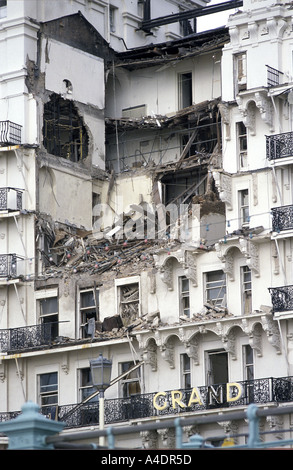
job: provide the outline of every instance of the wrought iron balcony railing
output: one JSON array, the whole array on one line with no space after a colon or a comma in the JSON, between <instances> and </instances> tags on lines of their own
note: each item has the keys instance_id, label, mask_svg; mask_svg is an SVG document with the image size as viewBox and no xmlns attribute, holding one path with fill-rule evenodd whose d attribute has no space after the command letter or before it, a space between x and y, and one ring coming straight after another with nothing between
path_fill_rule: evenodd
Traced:
<instances>
[{"instance_id":1,"label":"wrought iron balcony railing","mask_svg":"<svg viewBox=\"0 0 293 470\"><path fill-rule=\"evenodd\" d=\"M277 232L281 232L287 230L292 230L293 228L293 205L288 205L280 207L274 208L271 209L272 219L272 227L273 231Z\"/></svg>"},{"instance_id":2,"label":"wrought iron balcony railing","mask_svg":"<svg viewBox=\"0 0 293 470\"><path fill-rule=\"evenodd\" d=\"M250 404L288 403L293 402L293 377L287 377L275 378L274 377L237 382L238 386L241 386L243 391L240 398L232 402L225 401L227 384L221 384L210 386L202 386L197 388L201 398L201 403L193 403L189 406L189 402L194 389L183 389L179 390L181 401L188 405L184 407L174 407L172 401L172 391L167 391L164 399L167 406L160 410L156 409L154 405L155 392L141 395L134 395L128 398L115 399L105 400L104 406L105 422L107 424L123 422L145 418L159 418L183 413L200 412L206 412L204 410L217 409L225 407L246 406ZM99 424L99 401L67 405L52 405L41 408L41 412L48 417L64 422L67 428L75 428ZM9 420L18 416L21 412L16 411L12 412L0 412L0 422ZM234 395L238 395L236 389Z\"/></svg>"},{"instance_id":3,"label":"wrought iron balcony railing","mask_svg":"<svg viewBox=\"0 0 293 470\"><path fill-rule=\"evenodd\" d=\"M267 86L270 87L279 85L281 82L283 74L284 73L268 65L266 65L267 69Z\"/></svg>"},{"instance_id":4,"label":"wrought iron balcony railing","mask_svg":"<svg viewBox=\"0 0 293 470\"><path fill-rule=\"evenodd\" d=\"M0 254L0 278L16 278L17 276L17 255L15 254Z\"/></svg>"},{"instance_id":5,"label":"wrought iron balcony railing","mask_svg":"<svg viewBox=\"0 0 293 470\"><path fill-rule=\"evenodd\" d=\"M227 407L242 406L246 406L251 403L259 404L293 402L293 377L287 377L283 378L266 378L240 382L236 382L242 387L243 392L240 398L233 402L227 402L226 391L227 384L196 387L201 397L201 403L197 403L193 402L190 406L188 405L194 389L189 389L179 390L181 402L187 405L184 407L173 407L172 400L172 391L166 392L164 399L166 405L163 410L158 410L154 405L154 400L156 393L152 393L140 395L136 395L126 398L105 400L104 408L105 414L105 423L109 424L147 418L157 418L181 413L200 412L207 410ZM42 408L42 413L53 418L65 422L68 428L96 425L99 423L99 401L75 405L49 406ZM235 397L237 394L236 386L233 393Z\"/></svg>"},{"instance_id":6,"label":"wrought iron balcony railing","mask_svg":"<svg viewBox=\"0 0 293 470\"><path fill-rule=\"evenodd\" d=\"M19 278L24 275L25 271L25 261L23 257L16 255L14 252L9 254L0 254L0 279L7 279L7 280Z\"/></svg>"},{"instance_id":7,"label":"wrought iron balcony railing","mask_svg":"<svg viewBox=\"0 0 293 470\"><path fill-rule=\"evenodd\" d=\"M0 352L9 353L26 350L27 349L36 348L51 345L56 335L54 334L56 330L55 326L57 322L48 322L43 324L21 327L16 328L4 329L0 330Z\"/></svg>"},{"instance_id":8,"label":"wrought iron balcony railing","mask_svg":"<svg viewBox=\"0 0 293 470\"><path fill-rule=\"evenodd\" d=\"M280 312L293 311L293 285L288 285L290 286L284 286L272 288L268 288L271 295L271 298L274 312Z\"/></svg>"},{"instance_id":9,"label":"wrought iron balcony railing","mask_svg":"<svg viewBox=\"0 0 293 470\"><path fill-rule=\"evenodd\" d=\"M4 188L0 188L0 211L9 211L22 210L22 195L23 191L19 189L10 187L2 187Z\"/></svg>"},{"instance_id":10,"label":"wrought iron balcony railing","mask_svg":"<svg viewBox=\"0 0 293 470\"><path fill-rule=\"evenodd\" d=\"M275 160L293 156L293 132L286 132L288 133L277 134L269 136L266 136L266 155L268 160Z\"/></svg>"},{"instance_id":11,"label":"wrought iron balcony railing","mask_svg":"<svg viewBox=\"0 0 293 470\"><path fill-rule=\"evenodd\" d=\"M22 126L13 122L12 122L8 120L4 121L0 121L0 145L2 146L13 145L17 145L21 144L21 130Z\"/></svg>"}]
</instances>

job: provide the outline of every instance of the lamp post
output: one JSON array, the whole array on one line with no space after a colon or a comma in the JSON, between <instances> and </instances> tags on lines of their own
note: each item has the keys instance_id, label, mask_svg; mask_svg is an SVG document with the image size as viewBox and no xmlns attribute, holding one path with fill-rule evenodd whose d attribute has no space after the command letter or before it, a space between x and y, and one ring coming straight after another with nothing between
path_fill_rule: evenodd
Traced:
<instances>
[{"instance_id":1,"label":"lamp post","mask_svg":"<svg viewBox=\"0 0 293 470\"><path fill-rule=\"evenodd\" d=\"M90 365L93 385L99 392L99 424L100 430L104 430L104 393L106 389L110 386L111 374L112 365L112 361L105 358L100 353L98 359L94 359L90 361ZM104 445L105 440L104 436L100 436L99 441L99 445Z\"/></svg>"}]
</instances>

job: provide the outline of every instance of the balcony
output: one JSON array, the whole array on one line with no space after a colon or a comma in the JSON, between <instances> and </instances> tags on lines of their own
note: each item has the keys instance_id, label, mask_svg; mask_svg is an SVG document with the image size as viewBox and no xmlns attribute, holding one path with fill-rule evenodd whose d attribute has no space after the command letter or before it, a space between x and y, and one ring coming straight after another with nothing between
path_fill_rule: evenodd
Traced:
<instances>
[{"instance_id":1,"label":"balcony","mask_svg":"<svg viewBox=\"0 0 293 470\"><path fill-rule=\"evenodd\" d=\"M280 233L280 232L293 229L293 205L287 205L281 207L273 208L271 209L272 217L272 228L274 232L276 232Z\"/></svg>"},{"instance_id":2,"label":"balcony","mask_svg":"<svg viewBox=\"0 0 293 470\"><path fill-rule=\"evenodd\" d=\"M269 291L271 295L271 298L274 312L286 312L293 311L293 285L288 285L290 286L285 286L273 288L269 288Z\"/></svg>"},{"instance_id":3,"label":"balcony","mask_svg":"<svg viewBox=\"0 0 293 470\"><path fill-rule=\"evenodd\" d=\"M267 85L269 88L271 87L280 85L283 78L284 73L268 65L266 65L267 69Z\"/></svg>"},{"instance_id":4,"label":"balcony","mask_svg":"<svg viewBox=\"0 0 293 470\"><path fill-rule=\"evenodd\" d=\"M293 377L287 377L283 378L266 378L253 380L249 381L237 382L242 388L242 395L238 400L228 403L226 394L227 384L223 384L197 387L203 403L193 403L190 407L188 404L194 390L190 389L179 390L181 402L187 404L185 407L173 407L172 402L172 391L167 391L164 399L166 407L159 411L154 405L154 400L156 393L152 393L140 395L136 395L126 398L105 400L105 423L110 424L146 418L174 417L175 414L202 412L213 409L230 408L237 406L246 406L251 403L260 404L293 402ZM64 405L47 406L42 409L42 413L60 421L66 422L66 428L74 428L99 424L99 402L88 402L83 404ZM232 394L237 395L236 390L232 390Z\"/></svg>"},{"instance_id":5,"label":"balcony","mask_svg":"<svg viewBox=\"0 0 293 470\"><path fill-rule=\"evenodd\" d=\"M24 275L24 261L21 257L16 255L17 254L0 254L0 282L2 278L3 279L16 279L23 275Z\"/></svg>"},{"instance_id":6,"label":"balcony","mask_svg":"<svg viewBox=\"0 0 293 470\"><path fill-rule=\"evenodd\" d=\"M55 337L54 333L56 330L55 328L56 322L50 322L37 325L15 328L8 329L4 329L0 330L0 351L3 353L12 353L34 348L42 347L51 345Z\"/></svg>"},{"instance_id":7,"label":"balcony","mask_svg":"<svg viewBox=\"0 0 293 470\"><path fill-rule=\"evenodd\" d=\"M288 133L277 134L269 136L266 136L266 156L268 160L277 160L287 158L293 156L293 132L286 132Z\"/></svg>"},{"instance_id":8,"label":"balcony","mask_svg":"<svg viewBox=\"0 0 293 470\"><path fill-rule=\"evenodd\" d=\"M1 188L0 189L0 214L2 210L3 211L18 211L22 210L22 193L23 191L19 189L10 187L3 187Z\"/></svg>"},{"instance_id":9,"label":"balcony","mask_svg":"<svg viewBox=\"0 0 293 470\"><path fill-rule=\"evenodd\" d=\"M17 145L21 144L21 126L20 125L13 122L6 120L8 121L0 121L0 146L6 146Z\"/></svg>"}]
</instances>

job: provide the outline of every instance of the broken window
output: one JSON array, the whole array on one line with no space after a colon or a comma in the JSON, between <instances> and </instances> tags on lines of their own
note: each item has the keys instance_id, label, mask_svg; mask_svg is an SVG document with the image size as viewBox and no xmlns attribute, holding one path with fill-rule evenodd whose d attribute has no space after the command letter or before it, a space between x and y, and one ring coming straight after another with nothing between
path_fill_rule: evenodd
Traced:
<instances>
[{"instance_id":1,"label":"broken window","mask_svg":"<svg viewBox=\"0 0 293 470\"><path fill-rule=\"evenodd\" d=\"M139 303L140 299L139 292L139 283L135 281L135 283L118 286L119 304L120 315L125 326L130 325L133 321L139 317L140 312Z\"/></svg>"},{"instance_id":2,"label":"broken window","mask_svg":"<svg viewBox=\"0 0 293 470\"><path fill-rule=\"evenodd\" d=\"M76 162L82 160L87 157L88 151L88 135L82 119L79 115L77 109L72 100L66 100L55 94L52 94L48 102L44 105L43 128L43 142L45 147L50 154Z\"/></svg>"},{"instance_id":3,"label":"broken window","mask_svg":"<svg viewBox=\"0 0 293 470\"><path fill-rule=\"evenodd\" d=\"M162 196L164 204L167 205L172 203L183 204L188 204L191 200L193 196L198 195L204 194L206 188L206 184L200 169L188 170L190 171L171 172L162 177L161 181L162 185Z\"/></svg>"},{"instance_id":4,"label":"broken window","mask_svg":"<svg viewBox=\"0 0 293 470\"><path fill-rule=\"evenodd\" d=\"M179 96L179 109L182 109L188 107L192 105L192 72L187 72L179 74L178 78Z\"/></svg>"},{"instance_id":5,"label":"broken window","mask_svg":"<svg viewBox=\"0 0 293 470\"><path fill-rule=\"evenodd\" d=\"M120 374L125 374L121 380L120 385L121 389L120 396L126 398L137 394L141 394L140 377L141 371L140 367L131 370L136 363L129 361L128 362L124 362L120 364ZM129 373L126 372L129 371Z\"/></svg>"},{"instance_id":6,"label":"broken window","mask_svg":"<svg viewBox=\"0 0 293 470\"><path fill-rule=\"evenodd\" d=\"M93 288L91 289L84 290L80 292L80 313L82 333L83 338L89 337L93 337L95 333L95 326L99 316L99 291Z\"/></svg>"},{"instance_id":7,"label":"broken window","mask_svg":"<svg viewBox=\"0 0 293 470\"><path fill-rule=\"evenodd\" d=\"M212 306L220 307L224 306L226 302L226 274L221 270L217 270L219 271L214 271L206 273L206 299L208 303L214 305Z\"/></svg>"},{"instance_id":8,"label":"broken window","mask_svg":"<svg viewBox=\"0 0 293 470\"><path fill-rule=\"evenodd\" d=\"M207 359L208 359L207 368L207 381L208 385L211 385L227 383L229 382L228 369L228 354L223 350L218 350L216 351L209 351Z\"/></svg>"},{"instance_id":9,"label":"broken window","mask_svg":"<svg viewBox=\"0 0 293 470\"><path fill-rule=\"evenodd\" d=\"M242 121L237 123L236 122L237 130L238 149L239 157L239 161L240 169L247 168L247 131L246 127Z\"/></svg>"},{"instance_id":10,"label":"broken window","mask_svg":"<svg viewBox=\"0 0 293 470\"><path fill-rule=\"evenodd\" d=\"M234 81L235 95L236 95L241 91L246 90L247 86L247 71L246 56L246 52L242 52L244 53L235 54L234 57Z\"/></svg>"},{"instance_id":11,"label":"broken window","mask_svg":"<svg viewBox=\"0 0 293 470\"><path fill-rule=\"evenodd\" d=\"M183 276L179 278L180 288L180 313L185 316L190 317L190 300L189 283L189 279L184 276Z\"/></svg>"}]
</instances>

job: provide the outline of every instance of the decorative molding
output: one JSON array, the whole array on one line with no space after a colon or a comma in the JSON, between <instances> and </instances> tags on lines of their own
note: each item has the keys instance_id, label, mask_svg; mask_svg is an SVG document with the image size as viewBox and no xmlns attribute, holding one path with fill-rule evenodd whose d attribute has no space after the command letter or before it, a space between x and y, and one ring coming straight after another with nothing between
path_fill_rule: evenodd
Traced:
<instances>
[{"instance_id":1,"label":"decorative molding","mask_svg":"<svg viewBox=\"0 0 293 470\"><path fill-rule=\"evenodd\" d=\"M220 172L215 171L213 172L213 176L215 183L215 184L219 192L219 196L221 200L225 203L228 210L232 210L233 209L232 198L232 181L231 176L228 175Z\"/></svg>"}]
</instances>

